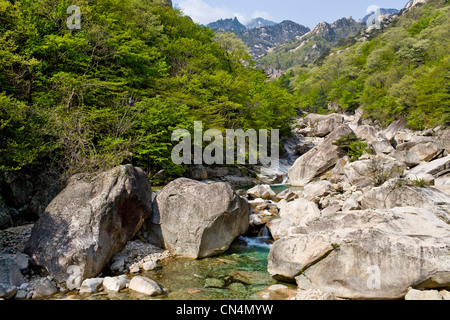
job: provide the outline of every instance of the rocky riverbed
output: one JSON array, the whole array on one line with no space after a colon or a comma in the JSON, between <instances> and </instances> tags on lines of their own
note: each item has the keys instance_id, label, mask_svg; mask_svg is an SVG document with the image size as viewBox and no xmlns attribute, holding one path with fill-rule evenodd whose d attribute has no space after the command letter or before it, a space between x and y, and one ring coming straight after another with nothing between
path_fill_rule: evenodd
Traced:
<instances>
[{"instance_id":1,"label":"rocky riverbed","mask_svg":"<svg viewBox=\"0 0 450 320\"><path fill-rule=\"evenodd\" d=\"M353 115L309 115L293 125L294 137L284 141L287 155L280 170L260 168L258 175L250 179L257 186L247 189L239 189L251 181L240 171L201 169L196 174L198 180L181 178L155 192L142 170L128 165L92 175L73 176L67 185L40 214L38 222L0 230L0 296L5 299L146 299L150 298L177 299L199 298L212 299L381 299L447 299L450 285L450 131L442 127L415 133L405 127L404 122L398 121L383 130L366 121L358 111ZM265 252L258 255L258 264L251 256L259 250L248 250L235 256L233 250L243 237L270 239ZM357 158L351 156L335 142L353 134L368 146ZM13 179L18 196L20 183ZM271 185L281 182L288 183L277 187Z\"/></svg>"}]
</instances>

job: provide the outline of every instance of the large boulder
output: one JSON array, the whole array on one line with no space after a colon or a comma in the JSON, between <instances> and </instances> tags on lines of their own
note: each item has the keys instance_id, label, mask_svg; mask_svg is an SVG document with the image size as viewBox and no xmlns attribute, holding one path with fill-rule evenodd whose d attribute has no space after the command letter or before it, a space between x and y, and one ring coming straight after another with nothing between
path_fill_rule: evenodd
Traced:
<instances>
[{"instance_id":1,"label":"large boulder","mask_svg":"<svg viewBox=\"0 0 450 320\"><path fill-rule=\"evenodd\" d=\"M440 133L439 140L440 142L443 146L448 154L450 154L450 129L446 129L441 135Z\"/></svg>"},{"instance_id":2,"label":"large boulder","mask_svg":"<svg viewBox=\"0 0 450 320\"><path fill-rule=\"evenodd\" d=\"M409 151L413 153L418 157L419 161L426 161L424 162L430 161L440 154L444 151L444 147L438 142L435 141L431 142L419 143L410 149Z\"/></svg>"},{"instance_id":3,"label":"large boulder","mask_svg":"<svg viewBox=\"0 0 450 320\"><path fill-rule=\"evenodd\" d=\"M448 156L434 160L430 162L424 163L410 170L409 173L414 174L429 174L433 175L438 176L447 171L450 171L450 155Z\"/></svg>"},{"instance_id":4,"label":"large boulder","mask_svg":"<svg viewBox=\"0 0 450 320\"><path fill-rule=\"evenodd\" d=\"M93 174L78 174L69 179L66 187L49 205L41 217L34 226L29 240L24 251L31 257L32 263L45 269L59 282L65 282L69 289L80 287L83 280L97 276L109 263L111 258L123 249L126 244L136 233L142 225L145 218L151 215L151 186L145 171L126 164L105 172Z\"/></svg>"},{"instance_id":5,"label":"large boulder","mask_svg":"<svg viewBox=\"0 0 450 320\"><path fill-rule=\"evenodd\" d=\"M263 199L270 200L276 197L276 196L275 192L271 189L270 185L258 185L254 187L248 190L247 189L247 193L252 199L256 199L260 198Z\"/></svg>"},{"instance_id":6,"label":"large boulder","mask_svg":"<svg viewBox=\"0 0 450 320\"><path fill-rule=\"evenodd\" d=\"M234 239L246 233L249 227L249 217L250 207L247 200L236 194L229 184L220 182L209 184L184 178L180 178L168 184L156 198L156 211L146 225L149 243L161 244L175 256L197 259L219 254L227 250Z\"/></svg>"},{"instance_id":7,"label":"large boulder","mask_svg":"<svg viewBox=\"0 0 450 320\"><path fill-rule=\"evenodd\" d=\"M377 154L388 154L394 150L389 139L381 132L371 126L363 125L358 127L355 133L358 137L367 141L370 146L374 149Z\"/></svg>"},{"instance_id":8,"label":"large boulder","mask_svg":"<svg viewBox=\"0 0 450 320\"><path fill-rule=\"evenodd\" d=\"M339 159L345 155L339 147L333 144L335 142L341 137L349 134L353 132L347 125L342 125L335 130L318 146L297 159L293 166L289 169L288 174L290 184L296 186L304 186L318 176L335 166Z\"/></svg>"},{"instance_id":9,"label":"large boulder","mask_svg":"<svg viewBox=\"0 0 450 320\"><path fill-rule=\"evenodd\" d=\"M425 209L439 217L445 222L450 223L450 196L434 188L428 187L418 187L405 184L406 181L399 179L393 179L386 182L379 187L372 188L363 195L362 204L362 209L388 209L398 207L406 207L411 206Z\"/></svg>"},{"instance_id":10,"label":"large boulder","mask_svg":"<svg viewBox=\"0 0 450 320\"><path fill-rule=\"evenodd\" d=\"M332 213L310 223L306 227L298 228L297 234L276 241L270 251L268 263L268 272L278 280L296 282L301 290L321 290L340 298L357 299L398 299L404 297L409 287L422 288L442 288L450 285L450 269L448 263L450 256L448 249L450 242L450 227L428 210L410 207L385 210L369 210Z\"/></svg>"},{"instance_id":11,"label":"large boulder","mask_svg":"<svg viewBox=\"0 0 450 320\"><path fill-rule=\"evenodd\" d=\"M369 181L376 184L385 179L397 178L401 176L405 169L404 165L395 159L384 156L378 156L371 159L366 159L348 163L344 167L344 172L349 182L353 185L355 185L363 181Z\"/></svg>"},{"instance_id":12,"label":"large boulder","mask_svg":"<svg viewBox=\"0 0 450 320\"><path fill-rule=\"evenodd\" d=\"M420 162L419 158L416 153L412 152L408 150L394 150L390 155L405 166L408 167L414 167L420 164Z\"/></svg>"},{"instance_id":13,"label":"large boulder","mask_svg":"<svg viewBox=\"0 0 450 320\"><path fill-rule=\"evenodd\" d=\"M306 226L310 222L320 218L321 212L318 207L317 204L302 197L290 202L283 202L279 212L280 217L271 221L267 224L273 238L276 240L289 235L295 234L298 227Z\"/></svg>"},{"instance_id":14,"label":"large boulder","mask_svg":"<svg viewBox=\"0 0 450 320\"><path fill-rule=\"evenodd\" d=\"M310 114L304 119L312 130L311 135L318 137L325 137L336 129L344 123L344 118L342 115L336 114L323 115L317 114Z\"/></svg>"}]
</instances>

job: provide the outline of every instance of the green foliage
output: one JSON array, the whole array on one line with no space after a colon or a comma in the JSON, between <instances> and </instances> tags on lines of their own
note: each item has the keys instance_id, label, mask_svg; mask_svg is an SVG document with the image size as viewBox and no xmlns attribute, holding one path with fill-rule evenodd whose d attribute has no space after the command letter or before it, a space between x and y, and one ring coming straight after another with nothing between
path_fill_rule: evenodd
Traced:
<instances>
[{"instance_id":1,"label":"green foliage","mask_svg":"<svg viewBox=\"0 0 450 320\"><path fill-rule=\"evenodd\" d=\"M355 133L352 133L342 136L332 144L337 146L346 152L349 157L351 162L356 161L362 156L367 149L367 144L364 140L357 137Z\"/></svg>"},{"instance_id":2,"label":"green foliage","mask_svg":"<svg viewBox=\"0 0 450 320\"><path fill-rule=\"evenodd\" d=\"M290 80L290 85L300 100L299 104L304 110L316 112L331 102L345 111L351 112L362 106L366 116L386 125L399 118L407 119L409 128L420 129L440 125L449 125L450 95L449 81L450 73L449 47L450 29L450 7L447 1L431 0L422 6L406 11L392 24L369 41L360 41L339 52L332 50L331 55L321 58L320 64L307 67L296 66L291 69L294 74Z\"/></svg>"},{"instance_id":3,"label":"green foliage","mask_svg":"<svg viewBox=\"0 0 450 320\"><path fill-rule=\"evenodd\" d=\"M43 165L56 168L67 175L78 172L104 169L123 163L131 163L141 166L152 176L161 170L174 175L182 174L184 168L173 165L170 160L171 132L180 127L189 129L195 120L204 122L206 127L223 129L229 128L280 129L287 135L291 117L295 115L294 99L278 82L268 83L265 73L254 68L244 45L233 36L225 34L217 36L208 28L196 24L176 10L152 0L100 0L96 1L78 0L20 0L16 1L0 0L0 170L15 170ZM69 5L79 5L82 15L81 30L69 30L65 24L69 15L66 11Z\"/></svg>"},{"instance_id":4,"label":"green foliage","mask_svg":"<svg viewBox=\"0 0 450 320\"><path fill-rule=\"evenodd\" d=\"M412 179L412 184L417 187L422 188L426 187L427 185L426 180L422 178L418 178L413 180Z\"/></svg>"}]
</instances>

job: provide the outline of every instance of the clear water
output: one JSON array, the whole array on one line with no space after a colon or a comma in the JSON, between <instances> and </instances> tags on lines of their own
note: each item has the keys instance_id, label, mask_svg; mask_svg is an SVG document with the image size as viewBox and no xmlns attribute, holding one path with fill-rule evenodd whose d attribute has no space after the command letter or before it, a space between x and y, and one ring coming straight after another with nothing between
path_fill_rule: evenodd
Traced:
<instances>
[{"instance_id":1,"label":"clear water","mask_svg":"<svg viewBox=\"0 0 450 320\"><path fill-rule=\"evenodd\" d=\"M200 260L182 259L173 259L166 262L160 270L147 272L142 275L153 279L162 286L170 290L165 296L159 298L171 300L245 300L260 299L256 293L277 282L267 273L267 260L270 249L270 245L262 239L241 238L237 240L248 242L246 246L236 244L223 254L217 257L213 257Z\"/></svg>"},{"instance_id":2,"label":"clear water","mask_svg":"<svg viewBox=\"0 0 450 320\"><path fill-rule=\"evenodd\" d=\"M157 270L141 272L137 275L148 277L154 280L167 291L163 296L151 297L126 289L116 293L103 291L90 295L79 295L77 291L66 292L57 294L49 299L59 299L67 297L84 300L146 300L150 299L173 300L258 300L262 298L256 294L271 285L280 283L271 277L267 270L267 261L272 241L266 238L248 238L240 237L233 244L230 249L220 256L198 260L175 258L165 260ZM131 275L127 278L131 279Z\"/></svg>"}]
</instances>

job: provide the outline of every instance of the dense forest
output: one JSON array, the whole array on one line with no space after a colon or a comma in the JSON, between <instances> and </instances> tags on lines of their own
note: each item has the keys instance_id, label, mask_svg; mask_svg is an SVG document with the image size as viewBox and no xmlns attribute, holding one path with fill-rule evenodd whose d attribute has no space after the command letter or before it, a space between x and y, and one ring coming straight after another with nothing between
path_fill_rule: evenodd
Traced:
<instances>
[{"instance_id":1,"label":"dense forest","mask_svg":"<svg viewBox=\"0 0 450 320\"><path fill-rule=\"evenodd\" d=\"M268 82L264 72L255 68L243 43L232 34L225 34L217 37L211 29L196 24L162 0L69 0L0 0L0 171L27 170L54 170L68 176L78 172L87 172L111 167L123 163L131 163L144 169L151 177L161 169L170 174L181 174L184 168L173 164L170 159L172 147L171 134L177 128L192 129L194 121L203 121L204 128L280 129L282 133L289 134L289 120L295 115L294 100L278 83ZM69 29L66 23L71 14L66 11L71 4L81 7L81 29Z\"/></svg>"},{"instance_id":2,"label":"dense forest","mask_svg":"<svg viewBox=\"0 0 450 320\"><path fill-rule=\"evenodd\" d=\"M375 31L369 41L346 40L310 65L295 65L278 81L270 81L264 71L257 68L245 45L232 33L215 34L210 28L198 25L162 0L0 0L0 172L23 170L59 172L67 177L75 173L105 169L124 163L131 163L142 168L152 177L159 172L176 175L182 174L185 168L173 164L170 158L172 148L171 133L178 128L193 130L193 121L203 121L204 129L280 129L282 134L290 135L290 120L300 111L326 113L330 103L336 108L351 112L362 106L366 116L384 125L401 118L407 119L410 127L416 129L450 124L450 62L449 58L450 8L447 0L431 0L425 5L403 12L383 32ZM69 5L81 7L81 29L70 29L67 25Z\"/></svg>"},{"instance_id":3,"label":"dense forest","mask_svg":"<svg viewBox=\"0 0 450 320\"><path fill-rule=\"evenodd\" d=\"M450 33L450 10L449 1L441 0L430 0L427 4L404 11L382 32L372 29L370 41L358 41L354 38L346 40L348 44L335 48L327 57L318 59L310 66L298 65L293 67L280 79L300 100L300 107L311 112L328 112L328 104L332 109L352 112L361 106L366 116L373 119L381 125L386 125L397 119L406 119L410 128L420 130L430 127L450 124L450 49L449 45Z\"/></svg>"}]
</instances>

